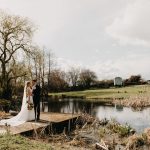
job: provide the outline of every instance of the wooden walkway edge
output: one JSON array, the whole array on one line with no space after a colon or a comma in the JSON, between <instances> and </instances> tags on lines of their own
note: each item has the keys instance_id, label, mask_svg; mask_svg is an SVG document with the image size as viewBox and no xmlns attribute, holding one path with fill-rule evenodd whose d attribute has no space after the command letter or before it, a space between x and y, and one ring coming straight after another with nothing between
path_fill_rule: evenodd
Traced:
<instances>
[{"instance_id":1,"label":"wooden walkway edge","mask_svg":"<svg viewBox=\"0 0 150 150\"><path fill-rule=\"evenodd\" d=\"M11 127L7 130L9 130L11 134L16 135L14 134L19 134L27 132L36 130L42 128L49 126L51 124L56 124L58 125L64 122L69 122L70 124L70 120L78 119L77 118L81 115L76 114L72 114L60 113L41 113L41 118L40 116L41 120L38 122L32 121L23 123L23 124L16 126L9 126ZM0 134L6 133L7 131L6 127L4 126L0 126Z\"/></svg>"}]
</instances>

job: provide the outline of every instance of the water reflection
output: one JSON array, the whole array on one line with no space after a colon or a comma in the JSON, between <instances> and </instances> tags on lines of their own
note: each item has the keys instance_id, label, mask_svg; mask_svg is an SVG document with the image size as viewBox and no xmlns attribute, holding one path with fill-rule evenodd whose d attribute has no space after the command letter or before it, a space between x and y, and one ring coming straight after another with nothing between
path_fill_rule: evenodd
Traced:
<instances>
[{"instance_id":1,"label":"water reflection","mask_svg":"<svg viewBox=\"0 0 150 150\"><path fill-rule=\"evenodd\" d=\"M74 113L72 114L78 113L85 112L96 117L100 119L105 118L109 119L113 118L123 124L127 123L137 130L138 132L142 132L145 128L150 127L150 108L145 108L145 109L141 111L137 111L133 110L130 108L119 106L111 107L113 106L105 106L98 102L88 102L85 100L81 100L65 99L63 100L50 100L46 103L44 103L43 111L46 112L51 112L70 113Z\"/></svg>"},{"instance_id":2,"label":"water reflection","mask_svg":"<svg viewBox=\"0 0 150 150\"><path fill-rule=\"evenodd\" d=\"M96 103L87 102L83 100L78 100L68 99L70 100L66 99L62 99L64 100L50 100L46 103L44 103L44 110L42 111L47 112L53 112L68 113L74 113L72 114L78 113L85 112L92 115L95 115L93 110L94 110L95 107L99 105L100 104L96 105L98 104Z\"/></svg>"},{"instance_id":3,"label":"water reflection","mask_svg":"<svg viewBox=\"0 0 150 150\"><path fill-rule=\"evenodd\" d=\"M130 108L126 108L126 107L121 111L118 112L115 107L107 107L99 106L99 108L98 108L96 116L100 119L105 118L105 117L109 119L114 118L118 121L123 124L127 123L129 124L139 132L142 132L145 128L150 127L150 118L149 116L150 108L147 108L141 111L134 111Z\"/></svg>"}]
</instances>

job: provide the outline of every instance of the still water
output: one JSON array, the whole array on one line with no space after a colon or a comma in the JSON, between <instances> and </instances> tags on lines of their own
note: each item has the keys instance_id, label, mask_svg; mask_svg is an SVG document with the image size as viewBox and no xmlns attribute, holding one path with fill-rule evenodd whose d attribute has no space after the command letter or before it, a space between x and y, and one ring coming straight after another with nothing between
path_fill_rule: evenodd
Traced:
<instances>
[{"instance_id":1,"label":"still water","mask_svg":"<svg viewBox=\"0 0 150 150\"><path fill-rule=\"evenodd\" d=\"M84 100L64 99L62 100L49 100L49 102L48 103L44 103L43 111L46 112L51 112L70 113L78 113L85 112L98 118L98 119L102 119L105 118L110 119L112 118L116 120L122 124L126 124L127 123L132 127L138 132L141 132L146 128L150 127L150 107L148 108L146 108L141 111L136 111L130 108L125 107L107 106L102 105L100 102L88 102L85 100Z\"/></svg>"}]
</instances>

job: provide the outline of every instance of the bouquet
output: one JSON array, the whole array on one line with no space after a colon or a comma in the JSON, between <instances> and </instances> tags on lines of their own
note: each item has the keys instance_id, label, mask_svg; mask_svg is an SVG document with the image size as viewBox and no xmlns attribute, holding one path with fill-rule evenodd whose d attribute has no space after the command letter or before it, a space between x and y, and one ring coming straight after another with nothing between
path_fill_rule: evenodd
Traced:
<instances>
[{"instance_id":1,"label":"bouquet","mask_svg":"<svg viewBox=\"0 0 150 150\"><path fill-rule=\"evenodd\" d=\"M34 106L33 103L32 103L28 101L27 102L27 106L28 110L32 110Z\"/></svg>"}]
</instances>

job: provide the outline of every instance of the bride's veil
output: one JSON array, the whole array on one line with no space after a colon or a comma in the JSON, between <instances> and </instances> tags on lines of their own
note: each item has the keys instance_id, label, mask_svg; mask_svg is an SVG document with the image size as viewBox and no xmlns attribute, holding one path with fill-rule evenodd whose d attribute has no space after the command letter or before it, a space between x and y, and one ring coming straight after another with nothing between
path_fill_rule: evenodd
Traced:
<instances>
[{"instance_id":1,"label":"bride's veil","mask_svg":"<svg viewBox=\"0 0 150 150\"><path fill-rule=\"evenodd\" d=\"M21 109L22 110L18 113L19 114L14 117L10 119L5 119L0 121L0 125L4 125L6 123L14 126L17 125L21 124L27 121L28 117L28 114L26 113L27 109L26 96L26 91L27 83L30 81L26 81L25 83L23 97Z\"/></svg>"},{"instance_id":2,"label":"bride's veil","mask_svg":"<svg viewBox=\"0 0 150 150\"><path fill-rule=\"evenodd\" d=\"M23 110L26 105L26 93L27 83L30 81L27 81L25 82L24 91L22 103L21 109L20 113L22 110L22 108Z\"/></svg>"}]
</instances>

